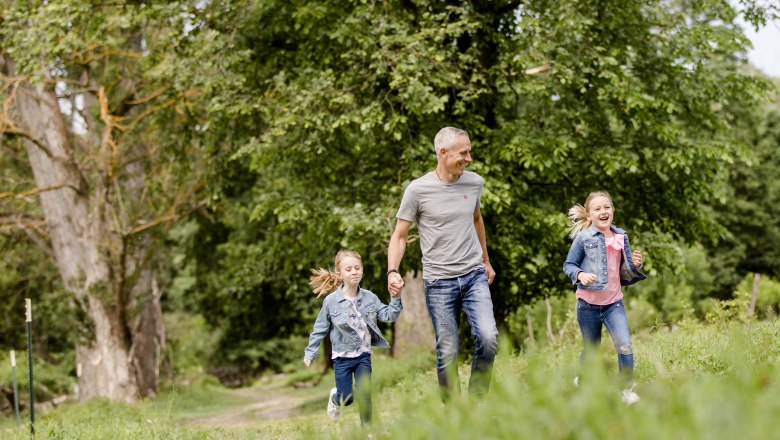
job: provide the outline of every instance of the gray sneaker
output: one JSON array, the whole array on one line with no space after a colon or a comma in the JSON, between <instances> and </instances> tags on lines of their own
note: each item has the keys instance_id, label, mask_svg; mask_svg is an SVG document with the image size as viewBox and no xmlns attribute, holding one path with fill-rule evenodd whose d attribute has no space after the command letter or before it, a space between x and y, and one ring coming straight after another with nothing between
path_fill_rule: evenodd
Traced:
<instances>
[{"instance_id":1,"label":"gray sneaker","mask_svg":"<svg viewBox=\"0 0 780 440\"><path fill-rule=\"evenodd\" d=\"M333 421L338 421L341 415L341 411L340 406L333 402L333 398L337 393L337 388L333 387L330 391L328 401L327 410L327 414L329 418Z\"/></svg>"}]
</instances>

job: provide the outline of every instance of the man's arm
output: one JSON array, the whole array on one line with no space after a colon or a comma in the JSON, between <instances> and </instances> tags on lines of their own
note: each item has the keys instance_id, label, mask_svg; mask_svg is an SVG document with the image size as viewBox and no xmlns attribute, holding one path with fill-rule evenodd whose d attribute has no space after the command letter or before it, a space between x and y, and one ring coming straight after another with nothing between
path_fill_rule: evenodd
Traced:
<instances>
[{"instance_id":1,"label":"man's arm","mask_svg":"<svg viewBox=\"0 0 780 440\"><path fill-rule=\"evenodd\" d=\"M407 220L397 219L396 227L390 239L388 246L388 263L387 270L395 270L396 272L389 273L387 277L388 281L388 291L394 296L400 295L404 284L402 276L398 271L404 254L408 235L412 222Z\"/></svg>"},{"instance_id":2,"label":"man's arm","mask_svg":"<svg viewBox=\"0 0 780 440\"><path fill-rule=\"evenodd\" d=\"M482 256L489 284L491 284L496 274L490 263L486 242L486 236L484 222L479 207L477 207L474 212L474 223L478 239L483 252Z\"/></svg>"}]
</instances>

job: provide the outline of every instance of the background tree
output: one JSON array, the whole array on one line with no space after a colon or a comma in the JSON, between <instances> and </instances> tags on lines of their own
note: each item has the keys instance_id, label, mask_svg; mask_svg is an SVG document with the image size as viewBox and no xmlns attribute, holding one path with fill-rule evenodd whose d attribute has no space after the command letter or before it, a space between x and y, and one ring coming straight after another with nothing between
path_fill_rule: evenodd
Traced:
<instances>
[{"instance_id":1,"label":"background tree","mask_svg":"<svg viewBox=\"0 0 780 440\"><path fill-rule=\"evenodd\" d=\"M493 292L499 322L505 323L529 301L570 292L560 268L567 247L565 210L593 189L609 189L619 211L615 222L631 231L636 244L650 255L649 271L678 265L677 245L725 235L726 225L711 213L727 195L731 165L750 158L748 136L735 136L747 120L741 109L754 108L770 85L743 69L747 40L736 22L739 14L727 1L446 1L230 1L104 4L70 0L44 3L4 2L0 18L2 93L1 147L14 155L13 180L4 181L3 218L25 219L27 230L5 221L4 238L21 260L51 253L59 271L62 288L86 323L76 354L86 369L82 395L128 400L155 392L164 338L160 311L169 285L188 313L201 313L221 339L214 364L231 364L248 373L297 360L319 304L308 291L309 268L329 265L339 248L352 248L365 256L365 286L384 296L386 247L404 186L435 166L431 139L442 126L455 125L470 130L476 162L471 167L487 179L482 209L487 224L491 259L499 273ZM745 0L746 17L756 24L778 10ZM401 269L413 273L419 270L419 248L412 244ZM17 286L22 275L11 275L4 283ZM170 234L167 226L186 218Z\"/></svg>"},{"instance_id":2,"label":"background tree","mask_svg":"<svg viewBox=\"0 0 780 440\"><path fill-rule=\"evenodd\" d=\"M618 209L617 223L629 229L657 267L674 264L675 254L668 251L675 240L693 241L723 231L704 208L725 194L724 166L746 153L730 135L735 121L734 108L752 107L769 87L764 80L744 73L746 38L735 22L738 12L727 2L603 2L510 1L282 2L209 3L202 31L213 38L216 31L242 59L229 61L229 71L242 79L210 92L219 103L208 116L218 180L212 206L218 223L201 225L193 242L207 245L195 254L201 280L193 291L202 310L214 311L214 325L224 330L223 356L254 369L284 359L282 352L298 356L299 346L281 343L291 334L304 335L318 306L305 286L309 268L329 263L338 248L350 247L365 255L365 285L384 295L385 248L404 186L433 167L432 136L445 124L470 130L476 163L471 168L487 178L483 206L492 260L500 275L493 287L499 321L532 298L569 291L560 267L567 248L564 211L596 188L610 189ZM411 245L403 269L419 269L419 250Z\"/></svg>"},{"instance_id":3,"label":"background tree","mask_svg":"<svg viewBox=\"0 0 780 440\"><path fill-rule=\"evenodd\" d=\"M170 129L193 130L186 103L193 90L178 87L165 77L165 69L175 52L175 43L186 34L187 16L178 4L105 6L76 1L42 3L4 2L0 24L3 113L0 122L3 146L20 154L18 140L25 150L34 181L28 182L29 194L38 196L46 227L36 241L50 248L65 290L71 293L71 302L85 318L76 347L76 358L82 367L79 395L83 398L103 397L125 401L155 394L159 384L159 368L165 342L161 303L163 262L155 249L163 235L153 227L170 223L197 205L197 157L186 136L172 136Z\"/></svg>"},{"instance_id":4,"label":"background tree","mask_svg":"<svg viewBox=\"0 0 780 440\"><path fill-rule=\"evenodd\" d=\"M69 336L69 330L74 324L75 317L68 305L68 297L57 274L57 269L51 256L52 252L47 240L48 235L46 223L42 216L35 194L26 194L31 180L27 158L23 153L21 142L9 142L15 145L4 150L0 158L0 178L3 190L0 194L0 247L3 257L0 261L0 290L3 299L0 311L0 345L18 350L26 350L25 311L25 298L31 298L35 306L36 318L33 323L36 336L34 349L37 356L51 362L60 362L63 353L68 353L73 341Z\"/></svg>"},{"instance_id":5,"label":"background tree","mask_svg":"<svg viewBox=\"0 0 780 440\"><path fill-rule=\"evenodd\" d=\"M735 132L750 149L751 155L743 161L738 161L728 167L729 191L714 207L713 213L723 227L724 233L709 243L710 255L718 271L713 296L720 298L731 298L735 288L744 278L747 273L762 274L778 279L780 275L780 200L780 183L776 177L780 171L780 160L776 154L780 141L780 101L776 91L771 102L744 109L744 114Z\"/></svg>"}]
</instances>

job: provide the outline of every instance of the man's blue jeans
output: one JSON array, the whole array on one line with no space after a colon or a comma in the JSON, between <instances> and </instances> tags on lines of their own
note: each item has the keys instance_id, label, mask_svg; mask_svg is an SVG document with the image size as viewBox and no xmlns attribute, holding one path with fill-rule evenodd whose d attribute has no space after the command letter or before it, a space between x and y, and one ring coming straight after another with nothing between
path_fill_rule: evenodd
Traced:
<instances>
[{"instance_id":1,"label":"man's blue jeans","mask_svg":"<svg viewBox=\"0 0 780 440\"><path fill-rule=\"evenodd\" d=\"M439 383L444 393L445 400L453 392L459 393L460 388L457 369L457 361L459 350L459 329L461 310L464 312L471 327L471 333L475 339L475 347L469 389L471 395L477 397L484 396L489 389L493 364L497 349L497 338L498 334L487 277L484 268L479 268L459 277L444 279L424 280L426 301L436 337L437 363L437 374Z\"/></svg>"},{"instance_id":2,"label":"man's blue jeans","mask_svg":"<svg viewBox=\"0 0 780 440\"><path fill-rule=\"evenodd\" d=\"M607 328L618 354L618 361L619 371L630 377L633 372L634 362L630 334L626 312L622 300L608 305L592 305L581 299L577 299L577 317L585 347L582 356L583 358L587 351L601 343L602 325Z\"/></svg>"},{"instance_id":3,"label":"man's blue jeans","mask_svg":"<svg viewBox=\"0 0 780 440\"><path fill-rule=\"evenodd\" d=\"M371 423L372 405L370 390L370 382L372 370L370 353L364 353L355 358L344 358L340 357L333 360L334 371L337 391L333 398L334 404L347 406L353 404L353 374L354 376L354 394L357 395L357 399L360 412L360 419L362 424L367 424Z\"/></svg>"}]
</instances>

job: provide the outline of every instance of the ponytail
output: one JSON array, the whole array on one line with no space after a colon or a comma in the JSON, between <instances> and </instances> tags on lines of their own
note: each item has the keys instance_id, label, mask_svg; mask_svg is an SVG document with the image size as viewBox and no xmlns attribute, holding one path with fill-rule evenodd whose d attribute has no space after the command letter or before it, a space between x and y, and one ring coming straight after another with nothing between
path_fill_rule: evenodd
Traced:
<instances>
[{"instance_id":1,"label":"ponytail","mask_svg":"<svg viewBox=\"0 0 780 440\"><path fill-rule=\"evenodd\" d=\"M312 269L312 273L309 284L312 288L314 293L319 297L323 294L327 294L335 290L341 284L341 279L339 275L326 269L321 268L319 269Z\"/></svg>"},{"instance_id":2,"label":"ponytail","mask_svg":"<svg viewBox=\"0 0 780 440\"><path fill-rule=\"evenodd\" d=\"M341 276L337 273L321 268L317 269L312 269L312 273L309 284L312 288L314 293L319 297L323 294L327 294L333 292L342 282ZM340 270L341 263L344 258L349 257L355 258L362 262L362 258L357 252L346 250L342 250L337 253L335 260L335 267L337 271Z\"/></svg>"},{"instance_id":3,"label":"ponytail","mask_svg":"<svg viewBox=\"0 0 780 440\"><path fill-rule=\"evenodd\" d=\"M568 212L568 216L571 221L571 226L569 232L570 238L574 238L579 232L589 227L591 222L587 218L587 212L584 206L576 204L570 208Z\"/></svg>"}]
</instances>

